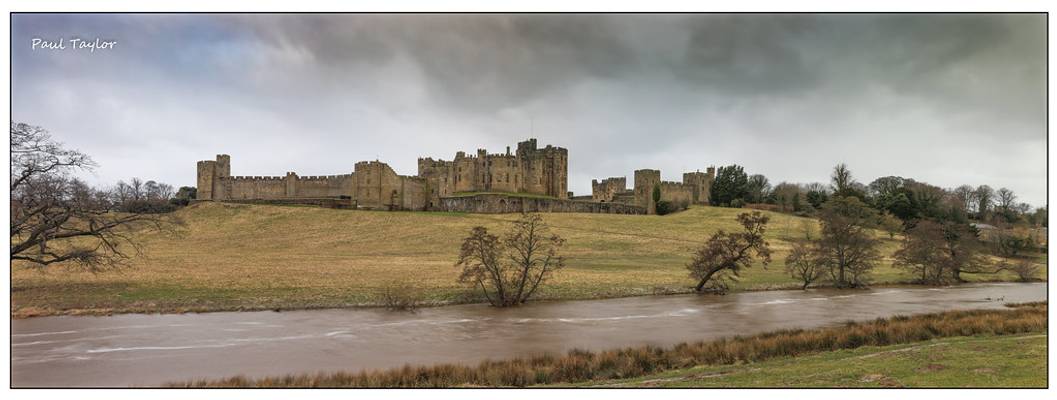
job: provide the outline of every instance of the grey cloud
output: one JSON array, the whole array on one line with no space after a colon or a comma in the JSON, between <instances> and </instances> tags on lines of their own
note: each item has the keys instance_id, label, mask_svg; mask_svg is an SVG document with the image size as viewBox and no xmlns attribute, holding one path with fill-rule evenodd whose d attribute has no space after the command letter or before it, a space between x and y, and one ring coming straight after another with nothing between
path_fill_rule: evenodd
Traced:
<instances>
[{"instance_id":1,"label":"grey cloud","mask_svg":"<svg viewBox=\"0 0 1057 400\"><path fill-rule=\"evenodd\" d=\"M1045 202L1045 15L757 15L699 15L88 15L51 16L17 15L13 18L13 118L47 126L101 161L100 181L117 180L119 171L135 171L178 184L193 183L193 161L223 152L232 153L234 173L263 175L295 170L307 174L346 173L355 161L380 158L404 174L414 174L416 156L450 157L456 151L484 147L496 152L531 135L570 149L570 188L578 193L590 192L590 178L629 175L637 168L660 168L665 179L678 179L682 170L703 169L711 164L738 163L775 181L825 181L833 164L846 160L861 180L897 174L945 186L972 184L1008 185L1033 204ZM96 57L28 52L21 44L30 36L43 33L113 36L128 44L119 51Z\"/></svg>"}]
</instances>

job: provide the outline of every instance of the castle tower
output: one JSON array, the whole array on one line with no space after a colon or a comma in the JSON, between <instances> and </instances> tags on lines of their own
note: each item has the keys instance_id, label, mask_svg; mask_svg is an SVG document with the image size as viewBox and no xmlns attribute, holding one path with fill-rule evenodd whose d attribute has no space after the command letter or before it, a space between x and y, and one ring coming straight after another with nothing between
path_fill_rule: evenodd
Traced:
<instances>
[{"instance_id":1,"label":"castle tower","mask_svg":"<svg viewBox=\"0 0 1057 400\"><path fill-rule=\"evenodd\" d=\"M225 154L220 154L216 156L216 160L208 160L198 161L197 166L197 200L217 200L217 187L220 183L218 178L225 178L230 177L230 156Z\"/></svg>"},{"instance_id":2,"label":"castle tower","mask_svg":"<svg viewBox=\"0 0 1057 400\"><path fill-rule=\"evenodd\" d=\"M289 198L296 197L297 195L297 187L298 175L294 172L287 172L284 179L285 196Z\"/></svg>"},{"instance_id":3,"label":"castle tower","mask_svg":"<svg viewBox=\"0 0 1057 400\"><path fill-rule=\"evenodd\" d=\"M698 171L685 173L683 175L683 184L690 187L692 191L692 195L691 202L695 204L708 204L711 184L714 179L714 169L710 168L711 174Z\"/></svg>"},{"instance_id":4,"label":"castle tower","mask_svg":"<svg viewBox=\"0 0 1057 400\"><path fill-rule=\"evenodd\" d=\"M535 137L518 143L515 156L520 168L520 174L523 178L518 185L520 191L547 195L562 199L568 198L568 153L567 149L548 145L544 149L539 149Z\"/></svg>"},{"instance_id":5,"label":"castle tower","mask_svg":"<svg viewBox=\"0 0 1057 400\"><path fill-rule=\"evenodd\" d=\"M196 200L213 200L213 188L216 171L216 161L209 160L197 161L197 189Z\"/></svg>"},{"instance_id":6,"label":"castle tower","mask_svg":"<svg viewBox=\"0 0 1057 400\"><path fill-rule=\"evenodd\" d=\"M656 205L653 199L653 191L660 183L660 170L643 169L634 171L634 177L635 184L634 188L635 204L647 208L648 214L656 214Z\"/></svg>"},{"instance_id":7,"label":"castle tower","mask_svg":"<svg viewBox=\"0 0 1057 400\"><path fill-rule=\"evenodd\" d=\"M220 154L216 156L216 176L219 178L225 178L231 176L230 171L230 156L226 154Z\"/></svg>"}]
</instances>

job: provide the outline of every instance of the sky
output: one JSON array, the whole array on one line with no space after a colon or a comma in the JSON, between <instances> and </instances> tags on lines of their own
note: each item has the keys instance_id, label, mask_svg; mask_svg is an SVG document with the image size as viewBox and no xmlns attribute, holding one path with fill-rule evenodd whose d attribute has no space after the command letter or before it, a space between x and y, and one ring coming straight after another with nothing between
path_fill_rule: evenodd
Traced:
<instances>
[{"instance_id":1,"label":"sky","mask_svg":"<svg viewBox=\"0 0 1057 400\"><path fill-rule=\"evenodd\" d=\"M67 146L88 153L100 165L83 177L98 186L137 176L178 186L195 184L195 162L230 153L232 175L325 175L350 173L356 161L381 159L403 175L415 175L418 156L451 160L457 151L499 153L530 137L569 149L569 188L577 195L591 194L590 180L625 175L631 182L634 169L661 169L662 179L680 181L683 172L736 163L772 182L828 182L832 166L844 161L862 184L892 174L947 187L984 184L1012 189L1021 201L1037 206L1046 204L1046 21L1044 15L857 14L533 15L399 15L17 14L12 17L12 120L44 127ZM72 46L72 39L116 41L112 48L89 50ZM57 41L62 38L66 49L33 48L34 39Z\"/></svg>"}]
</instances>

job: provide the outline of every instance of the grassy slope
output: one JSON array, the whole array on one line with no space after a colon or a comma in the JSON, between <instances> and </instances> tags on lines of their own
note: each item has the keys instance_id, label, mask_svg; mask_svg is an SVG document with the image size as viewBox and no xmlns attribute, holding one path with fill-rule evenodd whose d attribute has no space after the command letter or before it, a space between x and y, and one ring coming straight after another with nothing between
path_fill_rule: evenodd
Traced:
<instances>
[{"instance_id":1,"label":"grassy slope","mask_svg":"<svg viewBox=\"0 0 1057 400\"><path fill-rule=\"evenodd\" d=\"M376 303L380 288L394 281L409 281L426 294L427 300L436 303L470 301L467 290L455 282L459 271L453 266L461 240L473 226L482 225L498 230L517 216L449 213L351 211L301 207L201 203L176 212L186 223L178 237L155 234L142 235L146 256L124 271L96 274L55 270L42 273L17 264L12 273L12 311L15 316L73 313L206 311L247 309L335 307ZM557 299L589 298L684 292L693 284L685 268L693 248L719 229L738 229L735 217L741 210L697 206L684 212L666 216L583 214L545 214L554 231L567 239L568 266L540 294L540 298ZM780 266L792 238L798 238L807 219L773 213L768 235L775 262L766 270L758 265L748 271L737 288L744 290L796 287ZM907 281L911 276L890 267L888 259L874 274L875 283ZM884 236L884 254L892 254L899 242Z\"/></svg>"},{"instance_id":2,"label":"grassy slope","mask_svg":"<svg viewBox=\"0 0 1057 400\"><path fill-rule=\"evenodd\" d=\"M1045 334L1031 333L1011 336L985 336L948 338L919 343L879 347L869 346L851 350L844 350L730 366L702 366L627 380L585 383L581 386L626 387L921 387L1046 387L1047 379L1045 367L1047 343Z\"/></svg>"}]
</instances>

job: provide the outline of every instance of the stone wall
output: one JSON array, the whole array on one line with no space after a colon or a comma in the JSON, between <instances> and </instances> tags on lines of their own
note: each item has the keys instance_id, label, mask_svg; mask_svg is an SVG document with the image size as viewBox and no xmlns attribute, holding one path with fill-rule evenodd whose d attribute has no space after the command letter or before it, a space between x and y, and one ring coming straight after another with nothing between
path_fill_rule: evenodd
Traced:
<instances>
[{"instance_id":1,"label":"stone wall","mask_svg":"<svg viewBox=\"0 0 1057 400\"><path fill-rule=\"evenodd\" d=\"M603 203L587 201L576 201L565 199L554 199L510 196L499 194L480 194L478 195L442 198L437 209L443 211L484 213L554 212L591 213L626 214L646 214L646 209L638 206L618 203Z\"/></svg>"},{"instance_id":2,"label":"stone wall","mask_svg":"<svg viewBox=\"0 0 1057 400\"><path fill-rule=\"evenodd\" d=\"M617 193L621 193L627 191L626 177L610 177L599 182L598 180L592 180L592 200L600 202L612 202L614 197Z\"/></svg>"},{"instance_id":3,"label":"stone wall","mask_svg":"<svg viewBox=\"0 0 1057 400\"><path fill-rule=\"evenodd\" d=\"M286 197L286 178L275 176L235 176L233 177L219 177L215 178L219 184L214 187L214 196L218 199L276 199Z\"/></svg>"},{"instance_id":4,"label":"stone wall","mask_svg":"<svg viewBox=\"0 0 1057 400\"><path fill-rule=\"evenodd\" d=\"M229 199L222 201L226 203L247 204L280 205L307 205L328 208L345 209L356 208L353 200L346 198L286 198L282 199Z\"/></svg>"},{"instance_id":5,"label":"stone wall","mask_svg":"<svg viewBox=\"0 0 1057 400\"><path fill-rule=\"evenodd\" d=\"M663 181L659 183L661 191L661 201L666 201L671 203L678 208L685 209L688 205L692 204L693 196L693 189L691 186L678 182Z\"/></svg>"},{"instance_id":6,"label":"stone wall","mask_svg":"<svg viewBox=\"0 0 1057 400\"><path fill-rule=\"evenodd\" d=\"M360 208L395 210L426 210L428 202L427 193L428 193L427 180L423 178L398 175L391 167L384 163L376 161L356 163L353 177L352 198Z\"/></svg>"},{"instance_id":7,"label":"stone wall","mask_svg":"<svg viewBox=\"0 0 1057 400\"><path fill-rule=\"evenodd\" d=\"M280 204L287 200L299 205L299 200L306 200L310 204L319 203L318 199L328 198L348 200L352 206L360 208L396 210L426 210L429 206L429 191L427 179L397 175L387 164L375 161L356 163L354 172L350 174L323 176L300 176L290 171L284 176L230 176L230 157L218 154L217 160L200 161L197 165L198 187L204 192L198 196L198 200L246 202L278 200Z\"/></svg>"}]
</instances>

